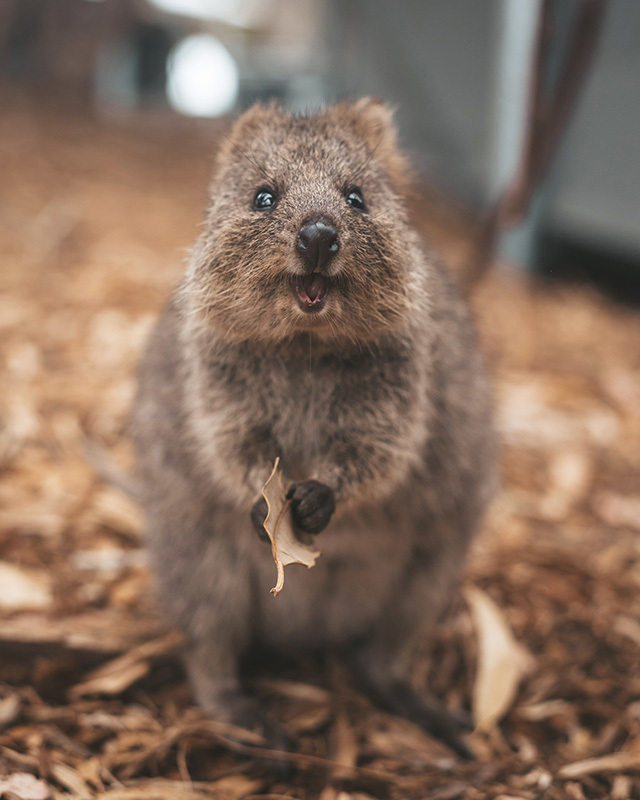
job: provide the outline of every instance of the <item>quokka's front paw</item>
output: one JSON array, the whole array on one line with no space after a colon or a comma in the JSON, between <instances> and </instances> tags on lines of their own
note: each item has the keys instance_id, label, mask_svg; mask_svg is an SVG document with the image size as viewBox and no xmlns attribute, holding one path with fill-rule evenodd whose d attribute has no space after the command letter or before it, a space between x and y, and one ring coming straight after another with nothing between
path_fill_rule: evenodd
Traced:
<instances>
[{"instance_id":1,"label":"quokka's front paw","mask_svg":"<svg viewBox=\"0 0 640 800\"><path fill-rule=\"evenodd\" d=\"M287 493L287 497L291 502L291 513L294 524L302 530L312 534L318 533L326 527L335 509L335 499L333 491L327 486L315 480L309 480L291 485Z\"/></svg>"}]
</instances>

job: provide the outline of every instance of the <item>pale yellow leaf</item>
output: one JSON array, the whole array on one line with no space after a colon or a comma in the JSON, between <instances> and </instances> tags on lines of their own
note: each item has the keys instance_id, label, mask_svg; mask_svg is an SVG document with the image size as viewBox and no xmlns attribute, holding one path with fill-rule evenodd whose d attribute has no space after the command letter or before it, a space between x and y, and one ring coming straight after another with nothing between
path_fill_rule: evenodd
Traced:
<instances>
[{"instance_id":1,"label":"pale yellow leaf","mask_svg":"<svg viewBox=\"0 0 640 800\"><path fill-rule=\"evenodd\" d=\"M512 705L521 679L532 668L533 658L515 639L502 612L486 593L475 587L469 587L464 594L470 607L474 626L479 644L478 666L473 689L473 708L477 729L486 731L492 728L504 715Z\"/></svg>"},{"instance_id":2,"label":"pale yellow leaf","mask_svg":"<svg viewBox=\"0 0 640 800\"><path fill-rule=\"evenodd\" d=\"M272 553L277 570L277 579L276 584L270 591L275 597L284 587L284 566L294 563L299 563L304 565L308 568L312 567L321 553L309 545L305 544L299 540L294 531L289 512L290 501L286 499L286 493L282 482L281 473L278 469L279 462L277 457L272 472L262 490L262 494L267 503L268 511L264 526L272 545Z\"/></svg>"},{"instance_id":3,"label":"pale yellow leaf","mask_svg":"<svg viewBox=\"0 0 640 800\"><path fill-rule=\"evenodd\" d=\"M4 778L0 778L0 797L8 796L17 800L49 800L51 793L50 789L44 780L38 779L30 773L15 773Z\"/></svg>"},{"instance_id":4,"label":"pale yellow leaf","mask_svg":"<svg viewBox=\"0 0 640 800\"><path fill-rule=\"evenodd\" d=\"M0 608L9 609L41 609L49 607L53 600L49 577L43 571L26 569L7 562L0 562Z\"/></svg>"}]
</instances>

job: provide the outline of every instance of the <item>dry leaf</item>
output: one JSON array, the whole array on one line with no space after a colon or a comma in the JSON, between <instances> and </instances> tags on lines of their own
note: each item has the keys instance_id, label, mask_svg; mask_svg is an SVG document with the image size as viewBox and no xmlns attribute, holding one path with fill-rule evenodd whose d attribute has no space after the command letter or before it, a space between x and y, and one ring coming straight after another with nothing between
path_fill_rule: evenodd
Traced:
<instances>
[{"instance_id":1,"label":"dry leaf","mask_svg":"<svg viewBox=\"0 0 640 800\"><path fill-rule=\"evenodd\" d=\"M7 609L39 609L48 608L52 602L52 597L49 577L43 571L27 570L6 562L0 562L0 607Z\"/></svg>"},{"instance_id":2,"label":"dry leaf","mask_svg":"<svg viewBox=\"0 0 640 800\"><path fill-rule=\"evenodd\" d=\"M192 787L184 782L172 781L153 781L147 780L133 786L112 789L98 795L96 800L206 800L212 796L210 792L204 789Z\"/></svg>"},{"instance_id":3,"label":"dry leaf","mask_svg":"<svg viewBox=\"0 0 640 800\"><path fill-rule=\"evenodd\" d=\"M282 590L284 583L284 566L294 563L302 564L309 568L314 566L316 559L322 554L311 546L301 542L296 535L288 513L290 501L286 499L286 493L282 482L281 473L278 468L280 458L276 458L272 472L262 490L262 494L267 503L268 511L264 524L265 529L272 543L272 552L277 571L277 583L270 591L275 596Z\"/></svg>"},{"instance_id":4,"label":"dry leaf","mask_svg":"<svg viewBox=\"0 0 640 800\"><path fill-rule=\"evenodd\" d=\"M625 751L612 753L604 756L587 759L566 765L560 769L558 775L562 778L580 778L587 775L614 772L634 771L640 769L640 753L629 752Z\"/></svg>"},{"instance_id":5,"label":"dry leaf","mask_svg":"<svg viewBox=\"0 0 640 800\"><path fill-rule=\"evenodd\" d=\"M70 689L69 694L72 699L95 693L114 695L120 693L149 672L151 661L174 651L183 643L183 638L177 631L171 631L163 637L146 642L124 654L100 666L90 674L80 683Z\"/></svg>"},{"instance_id":6,"label":"dry leaf","mask_svg":"<svg viewBox=\"0 0 640 800\"><path fill-rule=\"evenodd\" d=\"M42 800L49 800L51 793L49 788L45 781L37 779L31 773L16 773L5 778L0 778L0 797L9 800Z\"/></svg>"},{"instance_id":7,"label":"dry leaf","mask_svg":"<svg viewBox=\"0 0 640 800\"><path fill-rule=\"evenodd\" d=\"M252 796L263 787L264 783L263 779L256 779L241 775L230 775L213 782L195 784L176 780L144 779L128 787L121 787L109 790L98 795L97 800L212 800L239 800L246 797Z\"/></svg>"},{"instance_id":8,"label":"dry leaf","mask_svg":"<svg viewBox=\"0 0 640 800\"><path fill-rule=\"evenodd\" d=\"M19 714L21 709L21 704L20 695L16 692L9 694L0 700L0 731L1 731L13 722Z\"/></svg>"},{"instance_id":9,"label":"dry leaf","mask_svg":"<svg viewBox=\"0 0 640 800\"><path fill-rule=\"evenodd\" d=\"M640 495L626 496L607 491L602 491L596 495L593 504L594 511L604 522L615 527L628 527L640 531Z\"/></svg>"},{"instance_id":10,"label":"dry leaf","mask_svg":"<svg viewBox=\"0 0 640 800\"><path fill-rule=\"evenodd\" d=\"M338 765L349 768L355 767L358 759L359 751L357 735L344 713L338 713L330 735L330 751L329 758ZM349 771L344 771L337 768L332 771L331 780L335 780L349 775ZM329 783L320 795L321 800L331 796L333 787ZM332 795L337 796L335 788Z\"/></svg>"},{"instance_id":11,"label":"dry leaf","mask_svg":"<svg viewBox=\"0 0 640 800\"><path fill-rule=\"evenodd\" d=\"M293 699L306 701L312 703L321 703L330 704L332 697L332 693L320 687L300 682L281 679L277 679L262 678L253 681L252 685L261 690Z\"/></svg>"},{"instance_id":12,"label":"dry leaf","mask_svg":"<svg viewBox=\"0 0 640 800\"><path fill-rule=\"evenodd\" d=\"M80 773L75 769L66 764L58 762L53 764L51 769L53 777L64 787L78 800L82 800L92 798L93 794L88 785Z\"/></svg>"},{"instance_id":13,"label":"dry leaf","mask_svg":"<svg viewBox=\"0 0 640 800\"><path fill-rule=\"evenodd\" d=\"M521 795L511 795L501 794L496 797L496 800L526 800L528 799Z\"/></svg>"},{"instance_id":14,"label":"dry leaf","mask_svg":"<svg viewBox=\"0 0 640 800\"><path fill-rule=\"evenodd\" d=\"M518 713L518 717L532 722L539 722L554 717L562 717L566 719L570 719L574 709L570 703L564 700L558 699L553 699L519 708Z\"/></svg>"},{"instance_id":15,"label":"dry leaf","mask_svg":"<svg viewBox=\"0 0 640 800\"><path fill-rule=\"evenodd\" d=\"M473 691L473 704L474 716L478 730L489 730L506 712L512 704L521 678L532 668L532 658L514 638L502 612L484 592L474 587L468 587L464 595L470 607L479 646L478 666Z\"/></svg>"},{"instance_id":16,"label":"dry leaf","mask_svg":"<svg viewBox=\"0 0 640 800\"><path fill-rule=\"evenodd\" d=\"M627 800L627 798L631 797L632 787L632 782L630 777L626 775L616 775L613 780L611 795L611 800Z\"/></svg>"},{"instance_id":17,"label":"dry leaf","mask_svg":"<svg viewBox=\"0 0 640 800\"><path fill-rule=\"evenodd\" d=\"M320 794L318 800L350 800L349 795L339 790L336 784L341 779L349 776L350 772L349 768L355 767L359 753L357 737L354 730L344 714L339 713L335 721L330 737L330 757L335 763L348 768L345 772L338 768L334 769L329 777L329 781Z\"/></svg>"},{"instance_id":18,"label":"dry leaf","mask_svg":"<svg viewBox=\"0 0 640 800\"><path fill-rule=\"evenodd\" d=\"M140 614L137 618L129 613L115 612L111 609L93 609L84 613L56 618L46 614L28 612L6 619L0 618L0 647L5 648L12 646L20 649L46 646L49 652L89 652L99 654L109 654L125 652L147 641L152 634L161 635L165 629L158 618Z\"/></svg>"}]
</instances>

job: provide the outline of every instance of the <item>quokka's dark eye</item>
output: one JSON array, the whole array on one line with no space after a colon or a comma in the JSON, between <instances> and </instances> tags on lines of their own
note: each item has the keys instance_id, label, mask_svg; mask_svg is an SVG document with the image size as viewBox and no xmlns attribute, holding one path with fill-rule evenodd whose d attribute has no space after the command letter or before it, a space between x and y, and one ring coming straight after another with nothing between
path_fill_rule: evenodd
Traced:
<instances>
[{"instance_id":1,"label":"quokka's dark eye","mask_svg":"<svg viewBox=\"0 0 640 800\"><path fill-rule=\"evenodd\" d=\"M366 211L367 209L361 189L358 187L352 186L346 191L345 195L346 201L349 206L359 211Z\"/></svg>"},{"instance_id":2,"label":"quokka's dark eye","mask_svg":"<svg viewBox=\"0 0 640 800\"><path fill-rule=\"evenodd\" d=\"M277 196L276 191L267 186L264 186L259 188L255 196L253 203L254 208L258 210L268 210L273 208L277 202Z\"/></svg>"}]
</instances>

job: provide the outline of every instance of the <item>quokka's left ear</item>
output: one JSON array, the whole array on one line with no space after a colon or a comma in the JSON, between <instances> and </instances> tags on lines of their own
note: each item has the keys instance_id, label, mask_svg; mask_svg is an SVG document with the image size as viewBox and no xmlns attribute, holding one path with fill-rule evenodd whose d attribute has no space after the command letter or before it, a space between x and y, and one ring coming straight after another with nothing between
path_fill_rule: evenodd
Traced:
<instances>
[{"instance_id":1,"label":"quokka's left ear","mask_svg":"<svg viewBox=\"0 0 640 800\"><path fill-rule=\"evenodd\" d=\"M394 112L384 101L378 98L364 97L350 104L356 127L364 139L372 146L378 146L383 142L396 147L397 133L394 121Z\"/></svg>"},{"instance_id":2,"label":"quokka's left ear","mask_svg":"<svg viewBox=\"0 0 640 800\"><path fill-rule=\"evenodd\" d=\"M379 158L385 164L395 188L404 193L409 185L410 166L407 159L399 148L397 130L394 121L394 110L380 98L364 97L354 102L338 104L338 108L358 134L366 143L375 158Z\"/></svg>"}]
</instances>

